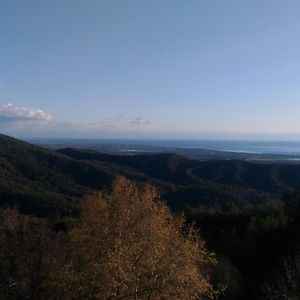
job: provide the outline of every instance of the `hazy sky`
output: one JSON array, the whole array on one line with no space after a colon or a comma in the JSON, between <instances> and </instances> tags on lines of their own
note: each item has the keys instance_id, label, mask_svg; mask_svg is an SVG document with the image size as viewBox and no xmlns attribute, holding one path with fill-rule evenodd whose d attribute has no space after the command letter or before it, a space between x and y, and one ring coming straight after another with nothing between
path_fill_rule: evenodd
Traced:
<instances>
[{"instance_id":1,"label":"hazy sky","mask_svg":"<svg viewBox=\"0 0 300 300\"><path fill-rule=\"evenodd\" d=\"M84 137L179 138L195 138L300 137L300 0L294 0L134 0L25 0L0 0L0 132L20 136Z\"/></svg>"}]
</instances>

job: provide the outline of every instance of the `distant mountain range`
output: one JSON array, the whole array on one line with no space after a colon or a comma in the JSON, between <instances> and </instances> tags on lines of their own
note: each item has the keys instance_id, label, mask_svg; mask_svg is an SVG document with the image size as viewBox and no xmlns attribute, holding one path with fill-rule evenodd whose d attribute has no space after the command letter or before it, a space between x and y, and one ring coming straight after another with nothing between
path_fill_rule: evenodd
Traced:
<instances>
[{"instance_id":1,"label":"distant mountain range","mask_svg":"<svg viewBox=\"0 0 300 300\"><path fill-rule=\"evenodd\" d=\"M149 182L155 185L161 193L164 200L175 210L181 209L188 205L192 206L221 204L229 201L241 206L251 203L260 203L275 199L279 199L283 193L290 192L300 184L300 165L296 164L270 163L257 163L238 160L213 160L205 161L193 160L174 153L166 153L135 155L120 155L106 154L93 150L68 148L51 150L14 139L0 134L0 196L1 206L10 205L18 205L23 212L44 216L77 214L81 197L85 194L95 190L100 190L109 185L115 176L121 175L140 182Z\"/></svg>"}]
</instances>

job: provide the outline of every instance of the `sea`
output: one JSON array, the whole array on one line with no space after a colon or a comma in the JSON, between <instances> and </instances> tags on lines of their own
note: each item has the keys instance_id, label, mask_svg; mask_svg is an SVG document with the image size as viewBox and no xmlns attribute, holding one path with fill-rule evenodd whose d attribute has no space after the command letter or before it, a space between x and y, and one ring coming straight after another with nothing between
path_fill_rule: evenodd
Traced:
<instances>
[{"instance_id":1,"label":"sea","mask_svg":"<svg viewBox=\"0 0 300 300\"><path fill-rule=\"evenodd\" d=\"M200 149L224 151L242 153L270 154L287 155L300 155L300 141L273 141L235 140L178 140L132 139L44 139L42 140L36 140L31 142L46 144L50 144L79 145L113 145L132 146L136 145L138 146L179 148L184 149Z\"/></svg>"}]
</instances>

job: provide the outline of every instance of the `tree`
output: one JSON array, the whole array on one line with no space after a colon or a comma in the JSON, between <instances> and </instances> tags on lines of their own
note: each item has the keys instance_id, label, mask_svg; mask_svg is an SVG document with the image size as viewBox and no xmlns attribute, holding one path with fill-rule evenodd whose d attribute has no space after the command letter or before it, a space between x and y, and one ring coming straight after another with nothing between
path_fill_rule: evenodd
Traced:
<instances>
[{"instance_id":1,"label":"tree","mask_svg":"<svg viewBox=\"0 0 300 300\"><path fill-rule=\"evenodd\" d=\"M49 299L46 295L48 291L47 283L49 276L50 267L55 260L55 239L45 223L37 219L24 216L18 213L16 209L5 209L0 212L0 299L21 299L19 300Z\"/></svg>"},{"instance_id":2,"label":"tree","mask_svg":"<svg viewBox=\"0 0 300 300\"><path fill-rule=\"evenodd\" d=\"M60 299L153 299L157 300L168 299L202 299L213 298L216 293L209 281L209 269L215 265L214 256L205 250L203 241L193 227L187 227L183 217L174 217L164 203L158 201L158 196L154 188L148 185L142 187L121 177L116 179L110 192L104 193L91 194L84 199L80 222L70 233L70 248L66 253L62 265L55 274L56 283L56 290L60 290Z\"/></svg>"},{"instance_id":3,"label":"tree","mask_svg":"<svg viewBox=\"0 0 300 300\"><path fill-rule=\"evenodd\" d=\"M294 257L290 257L284 260L277 272L275 272L270 280L264 284L262 288L265 299L280 300L288 299L289 300L300 300L300 256L298 252Z\"/></svg>"}]
</instances>

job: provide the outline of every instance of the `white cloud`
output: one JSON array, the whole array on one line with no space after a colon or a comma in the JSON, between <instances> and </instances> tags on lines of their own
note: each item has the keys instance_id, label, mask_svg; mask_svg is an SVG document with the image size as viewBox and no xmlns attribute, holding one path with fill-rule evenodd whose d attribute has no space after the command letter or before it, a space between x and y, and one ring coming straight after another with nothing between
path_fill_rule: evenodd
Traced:
<instances>
[{"instance_id":1,"label":"white cloud","mask_svg":"<svg viewBox=\"0 0 300 300\"><path fill-rule=\"evenodd\" d=\"M135 117L137 118L133 118L130 123L134 125L147 125L152 123L150 119L149 118L139 117Z\"/></svg>"},{"instance_id":2,"label":"white cloud","mask_svg":"<svg viewBox=\"0 0 300 300\"><path fill-rule=\"evenodd\" d=\"M81 123L71 122L56 119L52 114L40 109L9 104L0 105L0 128L1 132L14 135L37 136L67 136L82 135L86 136L123 134L127 132L143 131L151 129L152 122L150 118L136 116L132 117L127 115L120 115L108 118L101 119L95 122Z\"/></svg>"},{"instance_id":3,"label":"white cloud","mask_svg":"<svg viewBox=\"0 0 300 300\"><path fill-rule=\"evenodd\" d=\"M150 118L140 117L131 117L127 115L120 115L115 117L106 119L101 122L97 124L95 124L95 127L110 128L124 128L135 127L144 125L148 125L152 124L152 122Z\"/></svg>"},{"instance_id":4,"label":"white cloud","mask_svg":"<svg viewBox=\"0 0 300 300\"><path fill-rule=\"evenodd\" d=\"M13 125L18 125L34 123L48 123L52 121L53 120L53 116L51 114L44 111L40 109L33 108L20 106L16 106L12 104L9 103L4 105L0 106L0 123L12 124Z\"/></svg>"}]
</instances>

